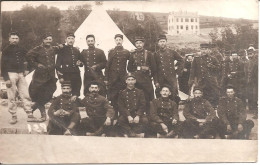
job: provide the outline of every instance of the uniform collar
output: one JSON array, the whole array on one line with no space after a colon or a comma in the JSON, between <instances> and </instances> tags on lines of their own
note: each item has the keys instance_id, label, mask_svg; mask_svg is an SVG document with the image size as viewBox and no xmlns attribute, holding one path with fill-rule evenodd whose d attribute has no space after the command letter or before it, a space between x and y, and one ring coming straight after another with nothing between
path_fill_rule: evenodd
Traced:
<instances>
[{"instance_id":1,"label":"uniform collar","mask_svg":"<svg viewBox=\"0 0 260 165\"><path fill-rule=\"evenodd\" d=\"M137 88L134 87L133 89L126 88L128 92L129 91L133 91Z\"/></svg>"},{"instance_id":2,"label":"uniform collar","mask_svg":"<svg viewBox=\"0 0 260 165\"><path fill-rule=\"evenodd\" d=\"M165 97L160 97L160 100L165 101L169 101L169 97L163 98Z\"/></svg>"},{"instance_id":3,"label":"uniform collar","mask_svg":"<svg viewBox=\"0 0 260 165\"><path fill-rule=\"evenodd\" d=\"M136 49L136 52L143 52L144 50L144 48L140 50L138 49Z\"/></svg>"},{"instance_id":4,"label":"uniform collar","mask_svg":"<svg viewBox=\"0 0 260 165\"><path fill-rule=\"evenodd\" d=\"M91 47L88 47L89 50L94 50L95 48L95 46Z\"/></svg>"},{"instance_id":5,"label":"uniform collar","mask_svg":"<svg viewBox=\"0 0 260 165\"><path fill-rule=\"evenodd\" d=\"M69 98L73 96L70 94L62 94L63 99L64 98Z\"/></svg>"},{"instance_id":6,"label":"uniform collar","mask_svg":"<svg viewBox=\"0 0 260 165\"><path fill-rule=\"evenodd\" d=\"M123 46L116 46L115 49L118 50L122 50L123 48Z\"/></svg>"}]
</instances>

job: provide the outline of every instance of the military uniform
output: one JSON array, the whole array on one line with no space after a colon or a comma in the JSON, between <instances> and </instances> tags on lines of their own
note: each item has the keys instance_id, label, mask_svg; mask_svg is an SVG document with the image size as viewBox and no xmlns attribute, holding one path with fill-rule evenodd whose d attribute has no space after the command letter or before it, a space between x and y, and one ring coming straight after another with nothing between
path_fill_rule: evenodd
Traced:
<instances>
[{"instance_id":1,"label":"military uniform","mask_svg":"<svg viewBox=\"0 0 260 165\"><path fill-rule=\"evenodd\" d=\"M113 119L115 114L113 107L111 106L106 98L101 95L97 94L96 95L89 93L87 93L84 99L80 101L82 106L86 108L86 112L89 117L82 119L80 128L83 136L84 134L85 136L86 132L91 132L96 134L94 135L101 135L102 133L106 133L107 135L109 129L108 126L104 126L104 122L105 122L107 117Z\"/></svg>"},{"instance_id":2,"label":"military uniform","mask_svg":"<svg viewBox=\"0 0 260 165\"><path fill-rule=\"evenodd\" d=\"M153 100L154 98L154 90L151 78L153 77L155 80L156 82L156 66L153 55L151 52L144 49L140 50L140 51L136 49L135 51L130 53L130 57L127 68L129 72L135 72L136 82L135 86L138 88L143 90L145 96L146 102L146 113L149 113L149 102ZM143 67L148 67L148 70L144 70Z\"/></svg>"},{"instance_id":3,"label":"military uniform","mask_svg":"<svg viewBox=\"0 0 260 165\"><path fill-rule=\"evenodd\" d=\"M197 80L197 86L201 87L203 91L203 97L207 99L212 105L214 107L218 106L219 93L220 89L217 80L217 75L219 71L219 63L217 59L209 55L203 55L201 56L195 56L195 57L192 63L190 77L189 82L190 88L193 83L194 83L195 79Z\"/></svg>"},{"instance_id":4,"label":"military uniform","mask_svg":"<svg viewBox=\"0 0 260 165\"><path fill-rule=\"evenodd\" d=\"M188 83L190 75L191 63L193 62L185 61L184 66L185 71L184 69L182 73L178 78L179 84L179 90L183 92L188 95L190 94L189 92L189 88Z\"/></svg>"},{"instance_id":5,"label":"military uniform","mask_svg":"<svg viewBox=\"0 0 260 165\"><path fill-rule=\"evenodd\" d=\"M186 119L183 124L183 136L186 138L192 138L196 135L199 135L200 138L208 138L208 134L209 135L215 136L217 132L216 127L216 120L217 122L216 114L213 108L210 103L206 100L202 98L195 98L191 100L190 100L185 104L185 108L184 109L183 114ZM197 119L206 119L206 124L205 122L203 126L199 126L199 121L198 123Z\"/></svg>"},{"instance_id":6,"label":"military uniform","mask_svg":"<svg viewBox=\"0 0 260 165\"><path fill-rule=\"evenodd\" d=\"M59 79L63 78L65 82L66 81L71 81L72 95L80 96L81 82L80 71L77 65L77 60L78 62L80 53L78 49L72 46L63 45L65 46L60 50L59 50L56 62L56 66L57 74Z\"/></svg>"},{"instance_id":7,"label":"military uniform","mask_svg":"<svg viewBox=\"0 0 260 165\"><path fill-rule=\"evenodd\" d=\"M111 102L111 103L115 110L116 115L117 117L118 109L118 103L117 105L119 91L125 89L126 86L124 77L126 73L126 70L127 60L129 60L130 52L122 47L123 46L118 46L113 49L109 51L108 56L108 60L105 71L105 81L108 81L108 98Z\"/></svg>"},{"instance_id":8,"label":"military uniform","mask_svg":"<svg viewBox=\"0 0 260 165\"><path fill-rule=\"evenodd\" d=\"M223 135L231 134L232 136L232 138L242 138L242 139L246 138L248 139L250 132L254 125L253 121L249 120L246 120L246 111L245 106L242 101L242 100L236 97L232 98L228 98L227 96L220 98L218 109L218 114L221 120L224 124L224 128L223 126L221 130L220 128L220 134L223 138ZM238 124L242 124L243 126L243 131L239 132L240 133L237 132L238 128ZM227 132L227 125L230 125L232 130L231 132Z\"/></svg>"},{"instance_id":9,"label":"military uniform","mask_svg":"<svg viewBox=\"0 0 260 165\"><path fill-rule=\"evenodd\" d=\"M80 55L80 59L84 64L85 68L84 79L84 93L89 90L85 88L87 87L87 86L91 81L95 81L99 82L100 86L100 90L99 93L104 96L106 96L106 91L104 81L104 76L102 70L103 69L105 68L107 60L103 50L94 47L92 48L91 46L91 48L83 50ZM90 67L95 66L96 66L95 70L94 70Z\"/></svg>"},{"instance_id":10,"label":"military uniform","mask_svg":"<svg viewBox=\"0 0 260 165\"><path fill-rule=\"evenodd\" d=\"M155 54L155 60L157 67L157 75L158 83L161 85L166 84L170 86L172 90L172 95L178 95L178 88L176 74L180 75L182 73L184 65L184 61L183 58L175 51L167 48L162 50L163 49L158 50ZM178 66L177 70L175 70L175 60L177 61L176 65ZM159 93L158 88L156 93L157 97L159 97ZM157 83L156 81L155 84Z\"/></svg>"},{"instance_id":11,"label":"military uniform","mask_svg":"<svg viewBox=\"0 0 260 165\"><path fill-rule=\"evenodd\" d=\"M121 91L120 91L118 99L118 107L120 114L120 116L118 120L119 127L122 129L122 133L128 134L129 135L133 132L137 134L144 132L146 127L148 123L148 119L147 118L144 114L146 103L143 91L137 88L129 89L127 88ZM138 124L130 124L128 121L128 116L130 116L134 118L138 115L140 119Z\"/></svg>"},{"instance_id":12,"label":"military uniform","mask_svg":"<svg viewBox=\"0 0 260 165\"><path fill-rule=\"evenodd\" d=\"M49 123L47 128L48 134L53 135L63 135L68 128L68 127L72 122L76 124L73 129L70 130L71 134L75 135L79 134L77 132L77 128L79 124L80 120L80 116L79 111L75 102L71 101L71 95L63 94L61 94L61 95L54 99L48 111L49 119L50 117ZM69 116L65 116L63 117L59 116L55 116L54 113L55 111L62 109L70 113Z\"/></svg>"},{"instance_id":13,"label":"military uniform","mask_svg":"<svg viewBox=\"0 0 260 165\"><path fill-rule=\"evenodd\" d=\"M160 124L163 123L168 127L168 132L169 132L173 131L174 133L172 134L176 135L179 134L179 123L173 125L172 122L174 118L177 121L179 121L178 108L177 104L173 101L168 98L159 97L161 98L154 99L151 103L150 108L151 106L151 113L149 117L150 125L152 131L156 133L162 134L162 135L166 134L162 128Z\"/></svg>"}]
</instances>

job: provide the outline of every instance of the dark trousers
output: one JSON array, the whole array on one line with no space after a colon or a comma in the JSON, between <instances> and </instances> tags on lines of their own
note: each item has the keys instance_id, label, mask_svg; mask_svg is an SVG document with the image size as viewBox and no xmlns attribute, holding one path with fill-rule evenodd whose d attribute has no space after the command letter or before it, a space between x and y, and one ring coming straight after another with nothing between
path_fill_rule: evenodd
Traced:
<instances>
[{"instance_id":1,"label":"dark trousers","mask_svg":"<svg viewBox=\"0 0 260 165\"><path fill-rule=\"evenodd\" d=\"M80 91L82 84L81 75L80 77L80 72L64 72L63 74L63 78L65 81L69 81L71 82L72 94L73 95L80 96Z\"/></svg>"},{"instance_id":2,"label":"dark trousers","mask_svg":"<svg viewBox=\"0 0 260 165\"><path fill-rule=\"evenodd\" d=\"M55 117L50 117L50 119L47 127L47 131L49 135L64 135L64 134L68 127L71 122L74 122L76 124L74 128L71 130L71 134L74 135L78 135L78 128L80 121L80 117L79 113L75 112L74 114L73 112L71 116L62 117L58 117L54 116Z\"/></svg>"},{"instance_id":3,"label":"dark trousers","mask_svg":"<svg viewBox=\"0 0 260 165\"><path fill-rule=\"evenodd\" d=\"M181 122L177 122L177 124L172 124L172 120L168 120L163 122L168 128L168 130L169 134L172 130L173 131L172 136L173 137L177 135L182 136L182 124ZM152 134L156 134L158 133L162 135L166 135L167 134L162 128L160 124L161 123L151 122L149 124L149 133Z\"/></svg>"},{"instance_id":4,"label":"dark trousers","mask_svg":"<svg viewBox=\"0 0 260 165\"><path fill-rule=\"evenodd\" d=\"M121 134L125 134L129 135L132 133L130 132L137 134L144 133L146 129L148 124L148 120L146 116L141 116L139 122L140 123L132 123L130 124L127 118L128 117L120 116L118 120L118 124L120 131Z\"/></svg>"}]
</instances>

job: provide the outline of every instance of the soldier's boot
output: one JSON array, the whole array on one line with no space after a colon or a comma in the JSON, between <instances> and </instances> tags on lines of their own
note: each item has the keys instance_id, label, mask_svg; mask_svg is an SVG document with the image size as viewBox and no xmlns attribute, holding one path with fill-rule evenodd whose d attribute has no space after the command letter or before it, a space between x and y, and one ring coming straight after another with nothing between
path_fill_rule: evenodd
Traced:
<instances>
[{"instance_id":1,"label":"soldier's boot","mask_svg":"<svg viewBox=\"0 0 260 165\"><path fill-rule=\"evenodd\" d=\"M157 138L167 138L167 135L163 134L157 133Z\"/></svg>"},{"instance_id":2,"label":"soldier's boot","mask_svg":"<svg viewBox=\"0 0 260 165\"><path fill-rule=\"evenodd\" d=\"M136 137L136 133L134 131L130 130L128 134L129 137Z\"/></svg>"},{"instance_id":3,"label":"soldier's boot","mask_svg":"<svg viewBox=\"0 0 260 165\"><path fill-rule=\"evenodd\" d=\"M27 117L27 122L34 122L38 121L33 115L32 113L27 113L28 117L27 115L28 119Z\"/></svg>"},{"instance_id":4,"label":"soldier's boot","mask_svg":"<svg viewBox=\"0 0 260 165\"><path fill-rule=\"evenodd\" d=\"M177 134L172 130L165 136L168 138L172 138L176 136Z\"/></svg>"},{"instance_id":5,"label":"soldier's boot","mask_svg":"<svg viewBox=\"0 0 260 165\"><path fill-rule=\"evenodd\" d=\"M16 124L18 122L16 114L14 117L14 114L9 122L11 124Z\"/></svg>"},{"instance_id":6,"label":"soldier's boot","mask_svg":"<svg viewBox=\"0 0 260 165\"><path fill-rule=\"evenodd\" d=\"M96 131L95 131L93 136L101 136L104 132L104 128L102 127L100 128Z\"/></svg>"},{"instance_id":7,"label":"soldier's boot","mask_svg":"<svg viewBox=\"0 0 260 165\"><path fill-rule=\"evenodd\" d=\"M35 103L31 106L32 110L32 114L38 107L38 104L36 103Z\"/></svg>"},{"instance_id":8,"label":"soldier's boot","mask_svg":"<svg viewBox=\"0 0 260 165\"><path fill-rule=\"evenodd\" d=\"M135 138L136 137L141 138L144 138L144 133L139 133L141 134L136 134Z\"/></svg>"},{"instance_id":9,"label":"soldier's boot","mask_svg":"<svg viewBox=\"0 0 260 165\"><path fill-rule=\"evenodd\" d=\"M194 139L199 139L201 137L198 135L193 136Z\"/></svg>"},{"instance_id":10,"label":"soldier's boot","mask_svg":"<svg viewBox=\"0 0 260 165\"><path fill-rule=\"evenodd\" d=\"M45 106L43 105L39 105L38 107L40 111L41 115L41 119L40 117L39 122L43 122L46 121L47 116L46 115Z\"/></svg>"},{"instance_id":11,"label":"soldier's boot","mask_svg":"<svg viewBox=\"0 0 260 165\"><path fill-rule=\"evenodd\" d=\"M86 131L86 136L95 136L95 133L87 132Z\"/></svg>"}]
</instances>

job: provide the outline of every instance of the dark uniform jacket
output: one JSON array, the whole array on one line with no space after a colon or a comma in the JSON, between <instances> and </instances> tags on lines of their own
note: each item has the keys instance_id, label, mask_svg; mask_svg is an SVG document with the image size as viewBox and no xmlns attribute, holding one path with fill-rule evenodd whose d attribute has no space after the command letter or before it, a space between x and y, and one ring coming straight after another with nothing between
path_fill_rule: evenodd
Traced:
<instances>
[{"instance_id":1,"label":"dark uniform jacket","mask_svg":"<svg viewBox=\"0 0 260 165\"><path fill-rule=\"evenodd\" d=\"M220 118L226 125L237 124L243 124L243 123L246 119L246 110L245 106L241 100L240 98L235 97L231 99L226 96L225 97L221 97L219 103L218 110L218 114Z\"/></svg>"},{"instance_id":2,"label":"dark uniform jacket","mask_svg":"<svg viewBox=\"0 0 260 165\"><path fill-rule=\"evenodd\" d=\"M79 113L79 110L75 102L71 101L71 97L73 96L69 95L61 94L61 95L55 98L50 107L48 111L48 114L50 118L53 118L58 116L54 116L54 112L55 112L60 109L62 109L68 112L70 112L70 116L68 117L70 117L75 113ZM73 119L77 121L74 121L75 123L78 122L79 118L77 116L77 119ZM80 115L75 115L78 116Z\"/></svg>"},{"instance_id":3,"label":"dark uniform jacket","mask_svg":"<svg viewBox=\"0 0 260 165\"><path fill-rule=\"evenodd\" d=\"M145 115L144 114L146 103L143 91L139 89L135 88L131 89L126 88L125 90L120 91L118 99L118 107L120 114L121 115L125 117L131 116L134 117L138 115L139 116Z\"/></svg>"},{"instance_id":4,"label":"dark uniform jacket","mask_svg":"<svg viewBox=\"0 0 260 165\"><path fill-rule=\"evenodd\" d=\"M170 120L176 119L174 120L179 120L179 118L177 104L173 101L168 98L164 98L160 97L160 98L155 99L151 101L150 110L150 117L151 121L158 123L162 123L165 121L163 121L166 117L168 120L172 119Z\"/></svg>"},{"instance_id":5,"label":"dark uniform jacket","mask_svg":"<svg viewBox=\"0 0 260 165\"><path fill-rule=\"evenodd\" d=\"M94 48L85 49L81 52L80 56L80 60L84 63L85 69L85 76L94 76L92 77L98 76L102 76L103 78L103 74L102 69L104 69L106 65L107 62L106 57L103 50L99 49L94 47ZM90 69L90 68L95 65L97 66L95 70Z\"/></svg>"},{"instance_id":6,"label":"dark uniform jacket","mask_svg":"<svg viewBox=\"0 0 260 165\"><path fill-rule=\"evenodd\" d=\"M156 75L156 69L157 71L156 65L153 54L151 52L144 49L140 51L136 49L135 51L130 53L130 56L127 69L128 69L129 72L136 72L150 76L154 77L154 79L158 78L154 75ZM149 67L149 69L148 71L144 70L142 70L141 66L145 66ZM156 80L155 80L156 82L158 81Z\"/></svg>"},{"instance_id":7,"label":"dark uniform jacket","mask_svg":"<svg viewBox=\"0 0 260 165\"><path fill-rule=\"evenodd\" d=\"M202 98L195 98L187 102L184 109L183 114L186 119L191 119L195 120L200 119L206 119L206 121L211 121L216 115L216 114L211 104L206 100Z\"/></svg>"},{"instance_id":8,"label":"dark uniform jacket","mask_svg":"<svg viewBox=\"0 0 260 165\"><path fill-rule=\"evenodd\" d=\"M235 58L232 62L230 59L226 59L228 60L225 60L225 64L223 70L223 77L227 78L225 77L229 76L227 75L232 73L230 72L237 72L231 76L233 77L231 78L244 78L245 74L244 70L244 66L242 62L240 60L236 59Z\"/></svg>"},{"instance_id":9,"label":"dark uniform jacket","mask_svg":"<svg viewBox=\"0 0 260 165\"><path fill-rule=\"evenodd\" d=\"M94 95L89 93L88 92L83 100L81 100L81 105L85 107L86 109L86 111L89 117L108 117L113 118L115 114L115 112L112 106L111 106L106 98L98 94Z\"/></svg>"},{"instance_id":10,"label":"dark uniform jacket","mask_svg":"<svg viewBox=\"0 0 260 165\"><path fill-rule=\"evenodd\" d=\"M18 45L9 45L3 50L2 54L1 65L1 73L5 81L9 80L8 72L22 73L23 72L27 69L25 63L26 65L26 58L25 60L26 54L26 50Z\"/></svg>"},{"instance_id":11,"label":"dark uniform jacket","mask_svg":"<svg viewBox=\"0 0 260 165\"><path fill-rule=\"evenodd\" d=\"M59 50L56 62L56 68L60 73L71 72L80 72L79 68L78 68L77 64L76 64L79 59L79 57L80 53L78 49L72 46L65 45L62 49ZM58 74L59 78L62 77L62 76Z\"/></svg>"},{"instance_id":12,"label":"dark uniform jacket","mask_svg":"<svg viewBox=\"0 0 260 165\"><path fill-rule=\"evenodd\" d=\"M118 79L122 81L124 81L124 77L126 73L126 68L127 60L129 60L130 52L122 47L123 46L118 46L113 49L109 51L108 56L108 60L105 71L105 80L109 82L110 85L115 83Z\"/></svg>"},{"instance_id":13,"label":"dark uniform jacket","mask_svg":"<svg viewBox=\"0 0 260 165\"><path fill-rule=\"evenodd\" d=\"M176 76L176 74L181 74L183 70L184 65L184 61L183 58L175 51L167 48L164 50L160 50L156 52L154 56L157 68L157 76L159 83L165 79L176 82L177 81ZM177 60L176 66L178 67L176 71L175 68L175 60ZM155 83L157 83L156 81Z\"/></svg>"}]
</instances>

